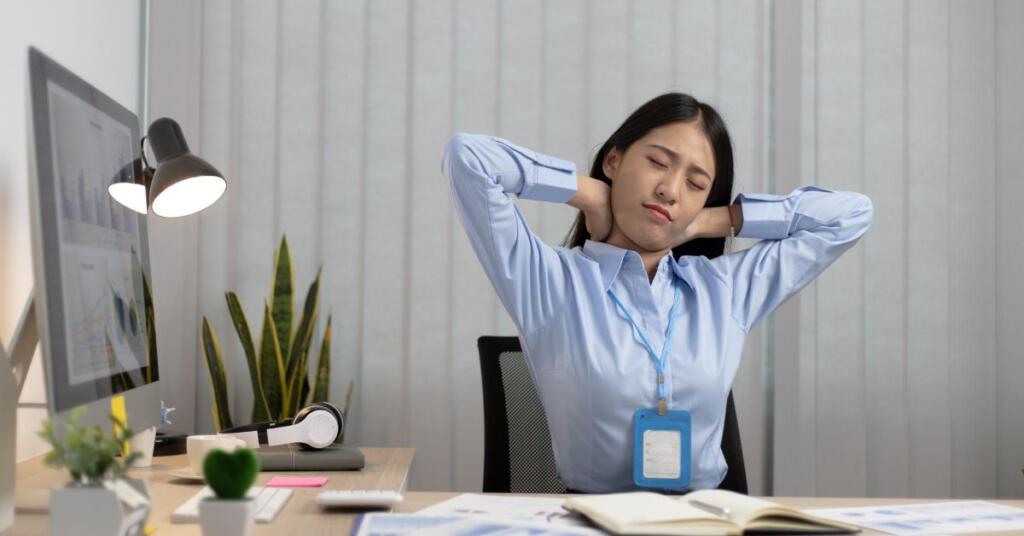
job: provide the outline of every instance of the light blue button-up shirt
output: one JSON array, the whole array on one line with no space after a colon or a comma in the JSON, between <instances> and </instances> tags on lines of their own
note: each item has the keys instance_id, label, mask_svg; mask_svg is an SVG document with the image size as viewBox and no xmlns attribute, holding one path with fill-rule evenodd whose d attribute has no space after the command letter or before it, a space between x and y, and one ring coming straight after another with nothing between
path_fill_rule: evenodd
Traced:
<instances>
[{"instance_id":1,"label":"light blue button-up shirt","mask_svg":"<svg viewBox=\"0 0 1024 536\"><path fill-rule=\"evenodd\" d=\"M692 413L691 487L716 488L728 470L721 448L726 403L749 329L810 282L866 233L874 215L871 200L862 194L805 186L786 196L741 194L736 199L743 209L743 226L738 236L763 239L750 248L711 259L701 256L663 257L650 281L638 253L593 240L573 249L549 246L534 234L509 196L564 204L577 192L576 166L568 161L540 154L495 137L458 134L445 147L443 169L450 182L456 208L474 250L502 302L516 324L529 368L548 419L559 476L569 488L590 492L612 492L635 489L632 478L632 416L637 409L657 407L656 369L637 333L606 291L613 290L642 328L654 348L662 349L677 277L683 284L677 322L666 364L666 394L669 408Z\"/></svg>"}]
</instances>

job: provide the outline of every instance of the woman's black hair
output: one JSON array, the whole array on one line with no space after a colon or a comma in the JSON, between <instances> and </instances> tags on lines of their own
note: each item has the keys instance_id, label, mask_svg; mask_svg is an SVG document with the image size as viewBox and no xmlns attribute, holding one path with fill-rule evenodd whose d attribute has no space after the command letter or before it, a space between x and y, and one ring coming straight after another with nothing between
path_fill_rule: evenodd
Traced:
<instances>
[{"instance_id":1,"label":"woman's black hair","mask_svg":"<svg viewBox=\"0 0 1024 536\"><path fill-rule=\"evenodd\" d=\"M698 121L712 146L716 171L705 207L727 206L730 202L734 176L733 156L730 138L724 122L714 108L686 94L678 93L669 93L654 98L635 110L601 147L593 161L590 176L611 185L611 181L603 171L603 161L610 150L615 147L623 154L635 142L656 128L678 122ZM703 238L689 241L672 249L674 258L686 255L705 256L712 259L724 253L725 238ZM583 245L590 236L587 230L584 213L580 211L574 224L563 243L567 247L572 248Z\"/></svg>"}]
</instances>

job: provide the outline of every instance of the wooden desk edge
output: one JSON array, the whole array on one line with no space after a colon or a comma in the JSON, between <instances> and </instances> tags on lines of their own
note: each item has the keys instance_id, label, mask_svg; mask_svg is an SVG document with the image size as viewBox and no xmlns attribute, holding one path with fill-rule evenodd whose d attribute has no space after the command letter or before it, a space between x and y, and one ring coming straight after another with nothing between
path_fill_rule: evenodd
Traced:
<instances>
[{"instance_id":1,"label":"wooden desk edge","mask_svg":"<svg viewBox=\"0 0 1024 536\"><path fill-rule=\"evenodd\" d=\"M358 471L326 471L264 472L258 477L256 485L262 485L275 475L286 474L291 476L314 475L329 475L328 483L322 488L297 488L273 524L255 526L254 534L275 533L283 529L312 529L317 534L326 526L342 528L351 525L356 516L349 514L341 517L322 515L315 503L315 496L326 489L379 489L388 490L403 489L407 486L409 469L415 454L415 448L401 448L360 447L365 457L365 467ZM50 488L63 485L67 480L67 472L46 467L42 455L18 463L16 470L15 525L3 534L46 534L48 530L48 501ZM153 500L149 521L157 528L157 534L200 534L199 525L177 525L170 522L170 513L202 488L200 484L176 478L168 474L168 470L188 466L187 455L177 455L154 458L154 465L148 468L130 470L128 476L147 480Z\"/></svg>"}]
</instances>

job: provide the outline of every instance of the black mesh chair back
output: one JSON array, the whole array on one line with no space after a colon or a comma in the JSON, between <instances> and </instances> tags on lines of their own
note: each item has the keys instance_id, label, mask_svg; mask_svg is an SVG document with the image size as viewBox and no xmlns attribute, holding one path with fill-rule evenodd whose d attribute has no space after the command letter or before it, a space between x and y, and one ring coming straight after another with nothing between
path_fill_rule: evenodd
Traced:
<instances>
[{"instance_id":1,"label":"black mesh chair back","mask_svg":"<svg viewBox=\"0 0 1024 536\"><path fill-rule=\"evenodd\" d=\"M528 369L517 337L484 336L478 339L483 388L484 418L484 463L483 492L538 493L566 493L566 486L556 477L556 469L547 420Z\"/></svg>"},{"instance_id":2,"label":"black mesh chair back","mask_svg":"<svg viewBox=\"0 0 1024 536\"><path fill-rule=\"evenodd\" d=\"M557 477L547 420L528 369L518 337L484 336L478 339L483 391L484 415L484 463L483 492L536 493L565 493L566 487ZM727 403L722 448L729 470L719 488L746 494L748 490L737 419L731 391Z\"/></svg>"}]
</instances>

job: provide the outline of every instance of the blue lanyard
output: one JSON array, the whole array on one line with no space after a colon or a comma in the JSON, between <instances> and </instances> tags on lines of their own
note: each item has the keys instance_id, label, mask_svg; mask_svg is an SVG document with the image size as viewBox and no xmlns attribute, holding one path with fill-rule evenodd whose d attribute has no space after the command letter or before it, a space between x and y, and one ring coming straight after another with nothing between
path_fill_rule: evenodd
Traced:
<instances>
[{"instance_id":1,"label":"blue lanyard","mask_svg":"<svg viewBox=\"0 0 1024 536\"><path fill-rule=\"evenodd\" d=\"M676 315L681 295L681 287L674 281L675 290L673 304L669 313L669 321L662 350L660 356L656 353L643 331L614 292L609 288L608 293L620 309L624 313L634 329L638 333L654 364L658 373L657 382L657 388L659 403L658 407L659 415L665 415L667 405L666 401L664 379L665 373L664 366L667 359L671 338L675 327Z\"/></svg>"}]
</instances>

